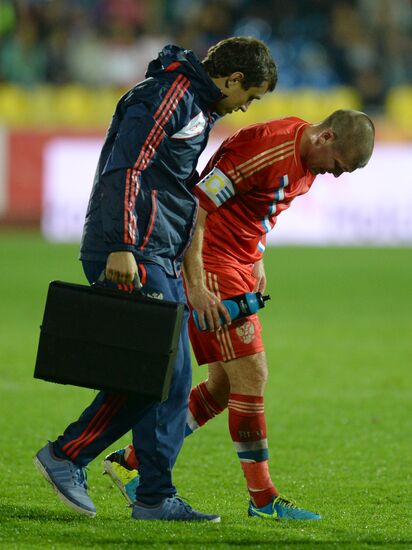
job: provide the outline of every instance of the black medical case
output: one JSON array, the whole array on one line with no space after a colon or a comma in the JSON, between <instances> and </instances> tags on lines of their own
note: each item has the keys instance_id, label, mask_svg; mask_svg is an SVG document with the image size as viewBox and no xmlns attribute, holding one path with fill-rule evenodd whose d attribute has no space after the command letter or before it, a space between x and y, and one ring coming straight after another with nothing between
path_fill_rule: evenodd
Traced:
<instances>
[{"instance_id":1,"label":"black medical case","mask_svg":"<svg viewBox=\"0 0 412 550\"><path fill-rule=\"evenodd\" d=\"M49 286L39 341L34 377L53 382L121 393L151 396L155 400L163 400L167 398L179 341L184 305L148 297L139 292L130 293L98 286L94 287L58 281L52 281Z\"/></svg>"}]
</instances>

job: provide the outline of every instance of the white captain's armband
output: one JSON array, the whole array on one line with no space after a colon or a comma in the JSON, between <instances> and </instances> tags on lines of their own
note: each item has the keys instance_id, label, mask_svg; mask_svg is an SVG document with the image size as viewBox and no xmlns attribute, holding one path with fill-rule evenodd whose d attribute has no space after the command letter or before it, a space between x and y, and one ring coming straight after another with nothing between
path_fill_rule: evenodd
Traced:
<instances>
[{"instance_id":1,"label":"white captain's armband","mask_svg":"<svg viewBox=\"0 0 412 550\"><path fill-rule=\"evenodd\" d=\"M231 180L221 171L217 168L215 168L196 185L202 189L202 190L214 203L218 207L220 206L229 199L234 196L235 190Z\"/></svg>"}]
</instances>

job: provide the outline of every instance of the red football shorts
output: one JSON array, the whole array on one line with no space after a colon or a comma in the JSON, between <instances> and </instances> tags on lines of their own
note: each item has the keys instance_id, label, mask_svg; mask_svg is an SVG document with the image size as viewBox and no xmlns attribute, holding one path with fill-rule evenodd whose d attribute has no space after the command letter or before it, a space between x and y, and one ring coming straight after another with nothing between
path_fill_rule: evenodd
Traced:
<instances>
[{"instance_id":1,"label":"red football shorts","mask_svg":"<svg viewBox=\"0 0 412 550\"><path fill-rule=\"evenodd\" d=\"M261 326L258 316L254 315L232 322L231 325L224 325L221 331L216 332L202 331L196 328L191 315L189 321L189 336L196 359L199 365L217 362L227 362L237 358L254 354L263 351L264 347L261 336ZM257 281L252 274L252 266L231 266L226 265L222 267L213 266L213 271L208 271L207 265L205 271L207 287L221 300L247 292L253 292Z\"/></svg>"}]
</instances>

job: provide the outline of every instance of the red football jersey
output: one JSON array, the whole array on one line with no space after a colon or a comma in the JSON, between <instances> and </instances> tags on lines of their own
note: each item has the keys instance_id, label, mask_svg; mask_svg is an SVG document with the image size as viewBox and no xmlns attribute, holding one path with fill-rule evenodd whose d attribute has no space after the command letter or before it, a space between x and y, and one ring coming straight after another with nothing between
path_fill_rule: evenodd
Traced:
<instances>
[{"instance_id":1,"label":"red football jersey","mask_svg":"<svg viewBox=\"0 0 412 550\"><path fill-rule=\"evenodd\" d=\"M299 151L302 133L308 123L294 116L282 119L252 125L242 129L224 141L210 160L202 174L202 178L193 190L199 199L201 207L208 211L205 233L203 252L205 263L209 265L214 263L221 264L223 255L228 262L232 260L250 265L261 259L266 245L266 234L274 227L278 214L288 208L294 198L305 193L310 189L315 177L301 162Z\"/></svg>"}]
</instances>

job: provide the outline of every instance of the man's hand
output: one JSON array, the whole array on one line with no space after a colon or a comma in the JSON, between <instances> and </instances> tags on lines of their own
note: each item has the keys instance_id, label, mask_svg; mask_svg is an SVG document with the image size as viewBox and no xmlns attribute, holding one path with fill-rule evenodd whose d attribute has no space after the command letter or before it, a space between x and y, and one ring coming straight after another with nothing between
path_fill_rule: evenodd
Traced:
<instances>
[{"instance_id":1,"label":"man's hand","mask_svg":"<svg viewBox=\"0 0 412 550\"><path fill-rule=\"evenodd\" d=\"M220 330L221 324L220 319L220 315L222 315L226 321L227 324L230 324L231 320L229 313L224 305L218 301L217 297L203 285L198 285L190 287L187 284L187 289L188 299L193 309L197 311L200 326L202 330L208 330L212 331Z\"/></svg>"},{"instance_id":2,"label":"man's hand","mask_svg":"<svg viewBox=\"0 0 412 550\"><path fill-rule=\"evenodd\" d=\"M206 220L208 213L203 208L199 207L196 229L190 246L186 252L184 259L184 271L187 295L189 301L193 309L197 311L200 326L203 331L207 329L211 331L219 330L221 325L219 315L220 313L228 324L231 322L230 315L225 307L217 298L214 294L206 288L202 257L202 247Z\"/></svg>"},{"instance_id":3,"label":"man's hand","mask_svg":"<svg viewBox=\"0 0 412 550\"><path fill-rule=\"evenodd\" d=\"M256 281L254 292L259 292L263 294L265 290L267 281L263 262L263 258L254 264L252 271L253 276L255 277Z\"/></svg>"},{"instance_id":4,"label":"man's hand","mask_svg":"<svg viewBox=\"0 0 412 550\"><path fill-rule=\"evenodd\" d=\"M139 282L136 288L141 288L141 284L139 278L137 265L134 257L132 253L127 251L120 251L116 252L112 252L108 257L106 265L105 274L106 277L110 282L131 285L135 280Z\"/></svg>"}]
</instances>

